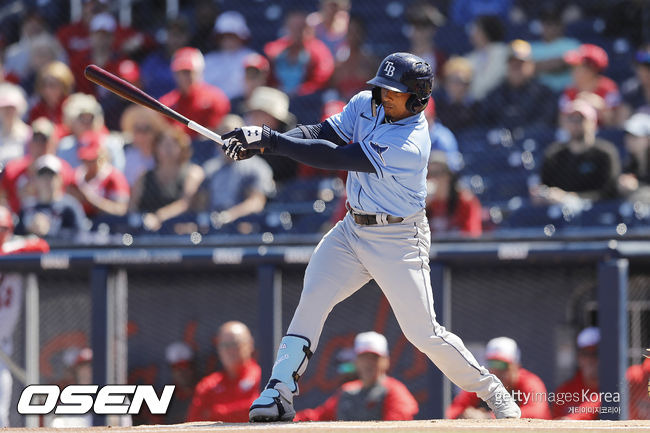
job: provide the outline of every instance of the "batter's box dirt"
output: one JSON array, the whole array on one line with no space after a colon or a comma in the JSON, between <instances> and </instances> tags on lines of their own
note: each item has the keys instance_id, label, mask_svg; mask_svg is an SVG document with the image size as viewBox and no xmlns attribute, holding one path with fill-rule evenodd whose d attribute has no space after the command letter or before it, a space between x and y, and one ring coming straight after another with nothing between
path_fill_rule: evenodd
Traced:
<instances>
[{"instance_id":1,"label":"batter's box dirt","mask_svg":"<svg viewBox=\"0 0 650 433\"><path fill-rule=\"evenodd\" d=\"M369 422L312 422L290 423L230 424L206 422L171 425L153 425L130 427L95 427L74 431L82 433L237 433L249 432L280 433L368 433L375 432L384 433L476 433L480 432L511 433L531 432L540 433L575 433L582 432L593 433L632 432L637 433L650 432L650 421L557 421L523 419L519 420L432 420ZM0 429L0 433L18 432L61 433L67 430L38 428L40 429Z\"/></svg>"}]
</instances>

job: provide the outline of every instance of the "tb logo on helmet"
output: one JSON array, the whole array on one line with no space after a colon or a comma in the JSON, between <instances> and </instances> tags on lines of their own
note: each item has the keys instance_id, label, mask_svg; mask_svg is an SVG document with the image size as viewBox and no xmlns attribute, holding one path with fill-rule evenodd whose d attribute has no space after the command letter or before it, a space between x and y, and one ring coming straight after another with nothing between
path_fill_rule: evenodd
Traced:
<instances>
[{"instance_id":1,"label":"tb logo on helmet","mask_svg":"<svg viewBox=\"0 0 650 433\"><path fill-rule=\"evenodd\" d=\"M395 67L391 61L387 61L385 65L384 70L386 76L391 77L394 75Z\"/></svg>"}]
</instances>

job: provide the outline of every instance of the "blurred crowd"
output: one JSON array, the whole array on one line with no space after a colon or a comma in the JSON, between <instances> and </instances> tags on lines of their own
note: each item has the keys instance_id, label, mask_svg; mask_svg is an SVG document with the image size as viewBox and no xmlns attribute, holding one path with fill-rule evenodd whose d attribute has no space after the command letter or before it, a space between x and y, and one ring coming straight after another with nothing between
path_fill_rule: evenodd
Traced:
<instances>
[{"instance_id":1,"label":"blurred crowd","mask_svg":"<svg viewBox=\"0 0 650 433\"><path fill-rule=\"evenodd\" d=\"M218 357L218 367L200 378L199 353L194 344L183 341L174 341L165 347L165 363L162 368L176 387L169 409L165 415L153 415L145 412L113 421L120 425L143 424L171 424L202 421L234 423L248 423L248 408L258 395L261 385L261 369L256 360L255 342L248 327L240 321L228 321L219 326L214 336L214 348ZM588 327L578 332L572 352L575 368L570 376L555 389L548 389L539 376L523 367L526 356L522 354L516 341L506 336L490 339L482 351L481 364L499 378L521 408L522 418L584 420L598 420L604 413L618 413L622 408L620 402L605 398L599 393L598 352L600 333L598 327ZM389 373L396 372L387 339L380 333L370 331L357 334L351 346L339 350L336 372L332 379L338 386L320 406L298 410L294 421L334 421L411 420L416 418L421 409L419 403L406 385ZM629 390L629 419L650 419L650 398L645 391L650 377L650 358L641 363L630 366L626 374ZM71 347L62 355L66 369L60 385L92 383L92 351L88 348ZM492 411L473 393L455 389L455 397L444 413L446 419L494 419ZM80 427L92 425L90 416L75 416L51 415L44 418L43 425L61 427Z\"/></svg>"},{"instance_id":2,"label":"blurred crowd","mask_svg":"<svg viewBox=\"0 0 650 433\"><path fill-rule=\"evenodd\" d=\"M271 230L318 231L334 223L345 213L344 174L313 169L284 158L260 156L235 164L222 156L219 146L147 109L133 105L85 79L84 67L92 63L128 80L187 117L221 134L243 125L266 125L283 132L299 124L317 123L342 110L348 98L365 88L386 51L409 51L426 59L435 69L437 78L432 100L426 110L432 143L428 182L427 210L433 233L477 236L503 222L503 212L514 213L520 207L562 206L562 212L605 201L641 203L648 207L650 144L650 42L642 30L649 11L642 1L608 1L611 10L582 1L532 3L502 0L411 1L392 13L404 27L385 26L389 37L395 31L394 43L374 43L367 29L377 25L357 12L349 0L321 0L279 9L281 26L273 35L249 12L263 5L245 5L224 9L224 2L189 1L174 18L161 18L160 7L149 1L151 19L134 20L133 26L121 25L117 18L117 3L104 0L82 0L79 20L67 21L65 7L40 1L5 19L0 74L0 201L16 216L16 233L63 238L89 232L177 233L250 233ZM269 203L279 216L270 224ZM456 43L455 36L464 52L448 48Z\"/></svg>"}]
</instances>

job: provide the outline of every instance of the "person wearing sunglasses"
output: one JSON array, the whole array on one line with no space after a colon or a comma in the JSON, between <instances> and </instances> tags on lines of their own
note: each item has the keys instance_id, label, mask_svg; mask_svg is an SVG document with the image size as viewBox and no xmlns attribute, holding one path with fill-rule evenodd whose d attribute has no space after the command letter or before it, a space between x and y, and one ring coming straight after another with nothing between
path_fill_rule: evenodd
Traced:
<instances>
[{"instance_id":1,"label":"person wearing sunglasses","mask_svg":"<svg viewBox=\"0 0 650 433\"><path fill-rule=\"evenodd\" d=\"M487 343L485 354L486 366L491 374L496 375L513 397L520 407L522 418L550 419L550 413L546 397L547 393L546 387L541 379L533 373L521 367L520 360L521 356L517 343L509 337L499 337L491 340ZM462 391L453 400L446 412L446 418L457 419L484 419L493 418L492 411L473 393Z\"/></svg>"}]
</instances>

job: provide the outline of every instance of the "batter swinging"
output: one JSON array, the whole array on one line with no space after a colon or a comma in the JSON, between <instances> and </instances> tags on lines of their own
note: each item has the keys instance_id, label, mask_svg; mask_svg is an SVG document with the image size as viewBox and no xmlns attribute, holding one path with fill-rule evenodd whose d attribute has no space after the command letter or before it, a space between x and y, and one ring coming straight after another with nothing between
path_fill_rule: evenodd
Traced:
<instances>
[{"instance_id":1,"label":"batter swinging","mask_svg":"<svg viewBox=\"0 0 650 433\"><path fill-rule=\"evenodd\" d=\"M286 336L282 339L269 383L250 409L249 416L251 422L288 421L294 419L293 396L298 394L297 380L304 373L309 358L317 346L324 322L334 306L351 295L371 279L375 280L387 298L406 337L435 363L446 376L464 390L477 393L493 410L497 418L519 418L520 410L499 380L480 365L458 337L436 322L429 276L430 231L425 215L426 173L430 147L427 122L422 112L428 103L433 83L432 69L423 59L408 53L393 53L383 60L375 77L367 82L376 87L371 91L363 91L353 97L342 112L317 125L301 126L282 135L266 127L244 127L224 134L226 154L236 160L246 159L261 151L282 155L319 168L348 170L347 191L349 212L319 243L306 269L302 294Z\"/></svg>"}]
</instances>

